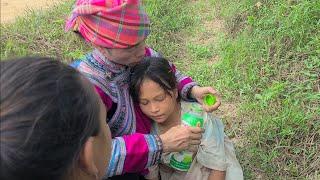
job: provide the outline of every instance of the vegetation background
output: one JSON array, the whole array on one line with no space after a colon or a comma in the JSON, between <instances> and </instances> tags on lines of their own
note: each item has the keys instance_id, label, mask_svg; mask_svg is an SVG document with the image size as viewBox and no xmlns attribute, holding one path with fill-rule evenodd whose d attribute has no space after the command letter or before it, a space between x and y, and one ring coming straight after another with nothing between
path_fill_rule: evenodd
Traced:
<instances>
[{"instance_id":1,"label":"vegetation background","mask_svg":"<svg viewBox=\"0 0 320 180\"><path fill-rule=\"evenodd\" d=\"M145 7L152 20L152 33L147 41L150 46L161 52L172 61L186 74L191 76L202 85L210 85L218 89L222 95L223 103L219 111L214 112L223 118L226 125L227 135L235 142L237 154L245 174L245 179L320 179L320 47L320 1L316 0L199 0L144 0ZM68 63L82 56L90 50L89 46L72 33L64 33L64 26L65 20L71 10L73 0L68 0L64 3L56 6L47 11L30 11L24 16L9 24L1 24L1 60L18 56L33 55L43 55L57 57Z\"/></svg>"}]
</instances>

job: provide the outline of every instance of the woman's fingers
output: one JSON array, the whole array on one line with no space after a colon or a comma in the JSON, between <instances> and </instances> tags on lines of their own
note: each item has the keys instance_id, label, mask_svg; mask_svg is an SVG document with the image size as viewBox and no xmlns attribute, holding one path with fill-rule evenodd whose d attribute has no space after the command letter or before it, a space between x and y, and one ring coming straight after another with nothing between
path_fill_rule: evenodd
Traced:
<instances>
[{"instance_id":1,"label":"woman's fingers","mask_svg":"<svg viewBox=\"0 0 320 180\"><path fill-rule=\"evenodd\" d=\"M191 132L195 134L200 134L204 132L204 129L199 127L188 127Z\"/></svg>"},{"instance_id":2,"label":"woman's fingers","mask_svg":"<svg viewBox=\"0 0 320 180\"><path fill-rule=\"evenodd\" d=\"M189 137L190 137L190 140L199 140L203 137L202 136L200 133L194 134L196 133L192 133Z\"/></svg>"},{"instance_id":3,"label":"woman's fingers","mask_svg":"<svg viewBox=\"0 0 320 180\"><path fill-rule=\"evenodd\" d=\"M217 95L218 94L216 90L214 88L210 87L208 87L208 92L214 95Z\"/></svg>"},{"instance_id":4,"label":"woman's fingers","mask_svg":"<svg viewBox=\"0 0 320 180\"><path fill-rule=\"evenodd\" d=\"M217 102L212 106L210 106L203 104L203 107L206 112L213 112L213 111L218 109L221 104L221 102L219 98L217 98Z\"/></svg>"},{"instance_id":5,"label":"woman's fingers","mask_svg":"<svg viewBox=\"0 0 320 180\"><path fill-rule=\"evenodd\" d=\"M207 112L213 112L213 111L218 109L218 108L221 104L220 95L218 91L217 91L212 87L194 87L193 90L194 95L199 103L203 105L203 109ZM215 96L217 101L214 105L210 106L208 106L203 103L203 99L207 94L211 94Z\"/></svg>"},{"instance_id":6,"label":"woman's fingers","mask_svg":"<svg viewBox=\"0 0 320 180\"><path fill-rule=\"evenodd\" d=\"M190 143L191 146L195 146L193 145L197 146L200 145L201 141L199 140L191 140Z\"/></svg>"},{"instance_id":7,"label":"woman's fingers","mask_svg":"<svg viewBox=\"0 0 320 180\"><path fill-rule=\"evenodd\" d=\"M188 127L190 131L188 132L190 132L189 136L189 140L200 140L202 138L202 134L204 131L205 130L199 127Z\"/></svg>"},{"instance_id":8,"label":"woman's fingers","mask_svg":"<svg viewBox=\"0 0 320 180\"><path fill-rule=\"evenodd\" d=\"M197 149L197 147L200 143L201 138L204 131L204 129L197 127L176 126L171 128L165 133L160 135L160 138L162 141L164 149L163 148L164 152L176 152L189 149L189 148L196 149Z\"/></svg>"},{"instance_id":9,"label":"woman's fingers","mask_svg":"<svg viewBox=\"0 0 320 180\"><path fill-rule=\"evenodd\" d=\"M213 105L209 106L203 103L204 104L202 104L205 111L208 112L212 112L218 109L221 104L221 100L220 96L216 93L212 93L216 98L216 103ZM213 91L215 91L214 89Z\"/></svg>"}]
</instances>

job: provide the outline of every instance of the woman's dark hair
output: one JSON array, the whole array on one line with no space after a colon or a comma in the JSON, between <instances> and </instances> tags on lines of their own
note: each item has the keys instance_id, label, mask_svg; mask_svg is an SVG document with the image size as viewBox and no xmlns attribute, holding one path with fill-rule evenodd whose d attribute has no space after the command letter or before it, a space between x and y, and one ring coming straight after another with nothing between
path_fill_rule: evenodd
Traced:
<instances>
[{"instance_id":1,"label":"woman's dark hair","mask_svg":"<svg viewBox=\"0 0 320 180\"><path fill-rule=\"evenodd\" d=\"M0 179L5 180L27 179L40 180L60 179L71 171L74 167L75 163L78 159L81 148L89 137L96 136L99 132L100 127L99 120L99 113L98 96L93 92L92 88L76 70L56 60L50 58L36 57L25 57L25 58L1 61L0 114L1 158L1 172Z\"/></svg>"},{"instance_id":2,"label":"woman's dark hair","mask_svg":"<svg viewBox=\"0 0 320 180\"><path fill-rule=\"evenodd\" d=\"M130 73L131 71L130 78L130 93L132 97L134 102L139 102L140 88L142 84L145 79L149 79L155 82L160 85L160 86L167 94L171 95L170 91L174 91L177 87L177 82L173 68L171 67L169 63L165 58L157 57L145 57L142 61L133 67L131 68ZM179 101L180 99L180 95L177 100Z\"/></svg>"}]
</instances>

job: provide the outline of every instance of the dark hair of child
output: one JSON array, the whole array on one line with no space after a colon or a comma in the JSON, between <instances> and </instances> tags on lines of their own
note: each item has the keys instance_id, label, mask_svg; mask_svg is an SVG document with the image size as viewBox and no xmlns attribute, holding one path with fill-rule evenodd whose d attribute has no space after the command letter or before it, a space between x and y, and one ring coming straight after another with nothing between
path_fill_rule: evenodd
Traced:
<instances>
[{"instance_id":1,"label":"dark hair of child","mask_svg":"<svg viewBox=\"0 0 320 180\"><path fill-rule=\"evenodd\" d=\"M84 82L84 77L74 69L52 58L34 57L24 57L26 58L14 59L0 62L1 68L0 89L1 95L0 102L1 114L0 112L1 162L1 172L0 179L5 180L31 179L36 180L47 180L60 179L72 170L78 160L81 149L84 144L89 137L98 135L100 129L98 96L90 90L91 86Z\"/></svg>"},{"instance_id":2,"label":"dark hair of child","mask_svg":"<svg viewBox=\"0 0 320 180\"><path fill-rule=\"evenodd\" d=\"M174 70L172 68L169 63L165 58L159 57L145 57L143 60L133 67L131 68L130 73L131 71L130 80L130 93L132 97L134 102L139 102L140 87L145 79L149 79L153 81L159 85L167 94L171 96L171 92L177 89L177 83ZM180 101L180 95L177 100L178 101Z\"/></svg>"}]
</instances>

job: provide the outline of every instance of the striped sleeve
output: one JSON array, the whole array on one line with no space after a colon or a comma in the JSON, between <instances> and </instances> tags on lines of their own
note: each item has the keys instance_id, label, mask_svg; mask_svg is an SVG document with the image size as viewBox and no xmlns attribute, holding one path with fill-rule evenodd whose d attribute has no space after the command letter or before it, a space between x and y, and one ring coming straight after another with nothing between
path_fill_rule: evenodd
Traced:
<instances>
[{"instance_id":1,"label":"striped sleeve","mask_svg":"<svg viewBox=\"0 0 320 180\"><path fill-rule=\"evenodd\" d=\"M126 151L125 142L123 138L119 137L112 139L112 147L111 156L108 169L106 174L108 178L109 177L122 174L123 172L124 163L125 159Z\"/></svg>"},{"instance_id":2,"label":"striped sleeve","mask_svg":"<svg viewBox=\"0 0 320 180\"><path fill-rule=\"evenodd\" d=\"M136 134L121 136L123 137L117 137L113 139L112 146L112 155L106 175L109 177L117 175L120 175L124 173L140 173L145 171L145 169L156 164L159 160L162 152L162 145L161 141L159 137L155 135L150 135L135 133Z\"/></svg>"},{"instance_id":3,"label":"striped sleeve","mask_svg":"<svg viewBox=\"0 0 320 180\"><path fill-rule=\"evenodd\" d=\"M162 152L162 143L160 138L158 137L160 136L152 135L144 135L148 146L149 151L148 154L148 160L146 164L145 169L146 169L158 163L160 159ZM160 151L158 150L160 147Z\"/></svg>"}]
</instances>

